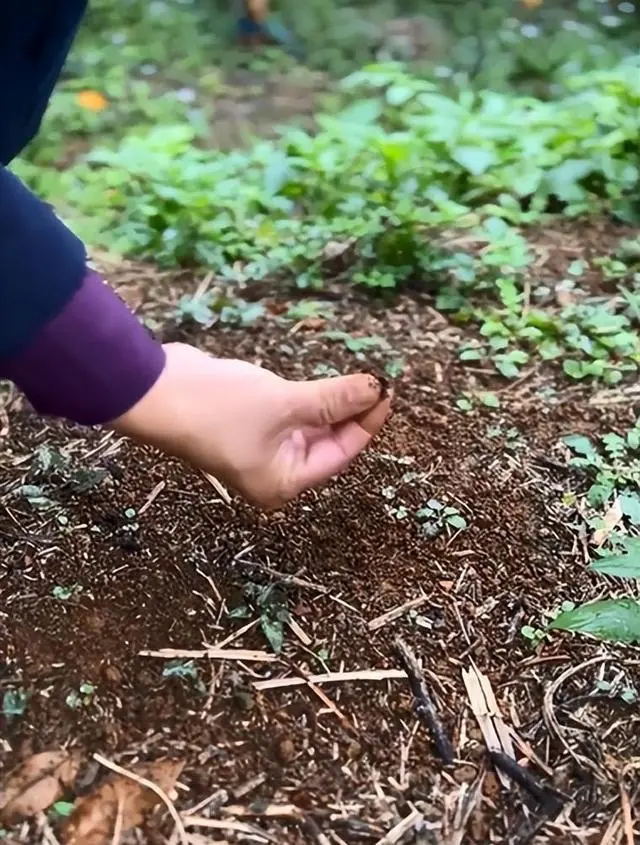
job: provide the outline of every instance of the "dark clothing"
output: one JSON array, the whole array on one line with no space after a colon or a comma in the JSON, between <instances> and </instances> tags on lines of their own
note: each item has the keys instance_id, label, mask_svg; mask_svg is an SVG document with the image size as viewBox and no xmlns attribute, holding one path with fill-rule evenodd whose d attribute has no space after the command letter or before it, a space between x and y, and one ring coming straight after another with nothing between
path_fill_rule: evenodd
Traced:
<instances>
[{"instance_id":1,"label":"dark clothing","mask_svg":"<svg viewBox=\"0 0 640 845\"><path fill-rule=\"evenodd\" d=\"M6 168L38 131L49 100L87 6L87 0L7 0L0 13L0 231L0 378L10 378L23 390L39 412L63 416L84 424L104 423L127 411L153 385L164 365L164 354L120 301L86 266L85 245L61 222L49 206L37 198Z\"/></svg>"}]
</instances>

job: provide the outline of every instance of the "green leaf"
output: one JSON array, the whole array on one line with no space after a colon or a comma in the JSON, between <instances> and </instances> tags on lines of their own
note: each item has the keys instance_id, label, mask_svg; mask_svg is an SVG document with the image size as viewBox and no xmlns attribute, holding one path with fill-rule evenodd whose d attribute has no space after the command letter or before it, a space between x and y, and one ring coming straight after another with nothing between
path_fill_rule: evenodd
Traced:
<instances>
[{"instance_id":1,"label":"green leaf","mask_svg":"<svg viewBox=\"0 0 640 845\"><path fill-rule=\"evenodd\" d=\"M482 354L480 350L473 348L468 348L460 351L459 354L459 359L462 361L476 361L482 359Z\"/></svg>"},{"instance_id":2,"label":"green leaf","mask_svg":"<svg viewBox=\"0 0 640 845\"><path fill-rule=\"evenodd\" d=\"M169 661L162 670L162 677L171 677L188 678L194 680L198 678L198 670L193 660L184 661L178 660Z\"/></svg>"},{"instance_id":3,"label":"green leaf","mask_svg":"<svg viewBox=\"0 0 640 845\"><path fill-rule=\"evenodd\" d=\"M342 122L353 123L362 126L369 125L375 123L381 115L382 111L382 103L377 99L372 98L358 101L345 109L338 115L338 119Z\"/></svg>"},{"instance_id":4,"label":"green leaf","mask_svg":"<svg viewBox=\"0 0 640 845\"><path fill-rule=\"evenodd\" d=\"M28 696L24 690L20 689L9 689L4 692L2 703L2 713L8 722L19 716L23 715L26 709Z\"/></svg>"},{"instance_id":5,"label":"green leaf","mask_svg":"<svg viewBox=\"0 0 640 845\"><path fill-rule=\"evenodd\" d=\"M406 103L414 96L416 92L414 88L404 85L398 84L394 84L386 91L386 98L389 105L396 106L400 106Z\"/></svg>"},{"instance_id":6,"label":"green leaf","mask_svg":"<svg viewBox=\"0 0 640 845\"><path fill-rule=\"evenodd\" d=\"M385 373L391 378L397 378L402 375L406 368L406 361L401 358L396 359L392 359L385 364Z\"/></svg>"},{"instance_id":7,"label":"green leaf","mask_svg":"<svg viewBox=\"0 0 640 845\"><path fill-rule=\"evenodd\" d=\"M591 440L587 436L581 435L569 435L563 438L564 444L578 454L583 455L586 457L592 457L597 453Z\"/></svg>"},{"instance_id":8,"label":"green leaf","mask_svg":"<svg viewBox=\"0 0 640 845\"><path fill-rule=\"evenodd\" d=\"M478 176L484 173L489 167L495 163L496 157L494 151L478 147L462 146L452 150L452 159L462 167L469 171L474 176Z\"/></svg>"},{"instance_id":9,"label":"green leaf","mask_svg":"<svg viewBox=\"0 0 640 845\"><path fill-rule=\"evenodd\" d=\"M570 611L561 613L549 625L550 629L562 630L591 635L603 640L622 643L632 643L640 641L640 603L630 598L607 599L582 605Z\"/></svg>"},{"instance_id":10,"label":"green leaf","mask_svg":"<svg viewBox=\"0 0 640 845\"><path fill-rule=\"evenodd\" d=\"M275 152L271 158L264 172L264 183L265 191L270 195L276 195L286 185L290 177L291 170L289 160L287 156L281 152Z\"/></svg>"},{"instance_id":11,"label":"green leaf","mask_svg":"<svg viewBox=\"0 0 640 845\"><path fill-rule=\"evenodd\" d=\"M585 375L585 371L581 362L572 359L568 359L563 362L563 371L569 376L574 379L582 379Z\"/></svg>"},{"instance_id":12,"label":"green leaf","mask_svg":"<svg viewBox=\"0 0 640 845\"><path fill-rule=\"evenodd\" d=\"M284 641L284 621L278 618L273 618L268 614L261 615L261 627L274 652L277 654L281 653Z\"/></svg>"},{"instance_id":13,"label":"green leaf","mask_svg":"<svg viewBox=\"0 0 640 845\"><path fill-rule=\"evenodd\" d=\"M560 199L567 202L572 202L581 200L585 194L578 182L593 171L596 165L589 159L567 159L547 173L547 178L552 191Z\"/></svg>"},{"instance_id":14,"label":"green leaf","mask_svg":"<svg viewBox=\"0 0 640 845\"><path fill-rule=\"evenodd\" d=\"M609 453L616 454L625 453L627 444L626 439L614 433L608 433L601 438L602 442Z\"/></svg>"},{"instance_id":15,"label":"green leaf","mask_svg":"<svg viewBox=\"0 0 640 845\"><path fill-rule=\"evenodd\" d=\"M75 593L79 591L79 585L74 585L70 586L64 587L66 586L57 585L52 588L52 596L57 599L65 601L72 597Z\"/></svg>"},{"instance_id":16,"label":"green leaf","mask_svg":"<svg viewBox=\"0 0 640 845\"><path fill-rule=\"evenodd\" d=\"M600 483L592 485L587 495L587 500L590 505L595 508L600 508L610 499L615 489L613 483Z\"/></svg>"},{"instance_id":17,"label":"green leaf","mask_svg":"<svg viewBox=\"0 0 640 845\"><path fill-rule=\"evenodd\" d=\"M640 579L640 539L626 540L626 548L623 553L600 558L594 561L590 564L589 569L593 571L601 574L624 579Z\"/></svg>"},{"instance_id":18,"label":"green leaf","mask_svg":"<svg viewBox=\"0 0 640 845\"><path fill-rule=\"evenodd\" d=\"M495 393L488 392L481 395L481 400L483 404L487 407L497 409L500 407L500 401L498 397Z\"/></svg>"},{"instance_id":19,"label":"green leaf","mask_svg":"<svg viewBox=\"0 0 640 845\"><path fill-rule=\"evenodd\" d=\"M53 809L56 814L61 817L66 817L70 816L73 810L74 806L73 802L63 801L59 801L53 804Z\"/></svg>"},{"instance_id":20,"label":"green leaf","mask_svg":"<svg viewBox=\"0 0 640 845\"><path fill-rule=\"evenodd\" d=\"M628 493L620 496L620 503L623 514L628 517L631 523L635 525L640 525L640 494L636 493Z\"/></svg>"},{"instance_id":21,"label":"green leaf","mask_svg":"<svg viewBox=\"0 0 640 845\"><path fill-rule=\"evenodd\" d=\"M520 368L511 359L506 356L501 356L500 358L496 357L495 361L496 369L506 378L515 378L520 375Z\"/></svg>"},{"instance_id":22,"label":"green leaf","mask_svg":"<svg viewBox=\"0 0 640 845\"><path fill-rule=\"evenodd\" d=\"M458 514L454 514L447 517L447 523L454 528L459 530L463 530L467 528L467 523L464 517Z\"/></svg>"},{"instance_id":23,"label":"green leaf","mask_svg":"<svg viewBox=\"0 0 640 845\"><path fill-rule=\"evenodd\" d=\"M640 449L640 428L634 428L629 431L627 435L627 442L630 449L636 450Z\"/></svg>"}]
</instances>

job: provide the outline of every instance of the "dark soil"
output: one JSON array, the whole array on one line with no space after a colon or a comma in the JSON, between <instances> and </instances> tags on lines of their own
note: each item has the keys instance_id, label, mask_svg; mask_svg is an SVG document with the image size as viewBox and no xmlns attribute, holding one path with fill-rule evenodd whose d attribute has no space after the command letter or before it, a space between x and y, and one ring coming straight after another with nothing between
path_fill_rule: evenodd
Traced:
<instances>
[{"instance_id":1,"label":"dark soil","mask_svg":"<svg viewBox=\"0 0 640 845\"><path fill-rule=\"evenodd\" d=\"M378 305L354 294L335 304L330 328L385 338L393 351L360 359L340 343L327 344L323 320L282 321L283 302L272 300L269 317L248 329L188 329L187 337L216 354L248 358L292 378L310 377L320 364L379 373L389 359L404 358L405 372L393 382L395 410L382 437L344 476L277 513L262 515L235 499L227 505L206 480L171 460L98 431L86 432L33 417L19 397L7 395L2 418L0 534L0 690L23 688L29 695L24 715L1 721L0 771L40 749L78 747L86 761L75 791L88 791L103 773L90 759L96 751L123 765L168 754L186 761L176 806L182 810L223 789L202 813L259 825L279 843L525 842L528 827L544 816L519 788L501 789L469 705L461 672L474 664L490 678L503 717L542 759L527 765L538 778L560 789L572 799L561 815L544 826L536 842L599 843L620 808L619 771L640 752L637 705L597 694L596 681L623 673L630 685L640 686L636 651L558 635L534 651L520 633L566 599L578 601L603 594L603 581L586 572L584 531L578 514L563 503L563 492L583 488L582 480L566 470L562 434L624 429L634 418L630 400L608 405L536 368L514 384L455 362L458 331L418 296ZM169 659L139 655L143 650L198 650L225 641L258 615L230 619L228 612L244 603L243 586L278 583L298 628L287 630L279 663L196 659L197 675L162 675ZM445 769L425 729L416 725L409 685L403 680L344 681L323 685L324 701L309 685L256 691L252 683L265 678L401 667L392 645L398 634L414 648L459 762ZM170 300L196 288L198 280L125 267L111 277L128 300L159 326ZM468 520L468 530L425 536L412 513L433 497L453 506ZM553 705L566 747L543 719L543 693L564 671L600 654L604 661L580 669L554 694ZM463 414L454 407L457 394L484 386L500 391L501 409ZM71 468L42 476L34 456L44 445L68 455ZM423 832L382 841L382 836L416 808L424 815ZM39 484L54 504L39 510L14 492L20 484ZM424 594L425 603L372 631L367 622ZM171 820L160 813L147 824L144 842L167 842ZM258 625L226 646L271 650ZM201 830L210 842L266 842L246 833ZM484 775L468 814L457 815L469 785ZM80 686L89 683L96 689L78 704ZM93 487L86 470L106 471ZM631 798L638 787L631 775L624 786ZM24 827L21 842L42 841Z\"/></svg>"}]
</instances>

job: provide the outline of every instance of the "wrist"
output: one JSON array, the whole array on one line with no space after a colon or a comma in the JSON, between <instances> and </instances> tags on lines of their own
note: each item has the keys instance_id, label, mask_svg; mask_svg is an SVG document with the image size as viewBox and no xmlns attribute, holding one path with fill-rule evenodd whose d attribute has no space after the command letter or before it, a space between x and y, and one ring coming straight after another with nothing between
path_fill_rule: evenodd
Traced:
<instances>
[{"instance_id":1,"label":"wrist","mask_svg":"<svg viewBox=\"0 0 640 845\"><path fill-rule=\"evenodd\" d=\"M151 389L162 373L165 363L164 350L117 295L96 273L89 270L80 288L63 310L44 326L29 347L0 367L2 376L14 382L25 394L36 411L41 414L65 418L83 425L105 424L125 414Z\"/></svg>"}]
</instances>

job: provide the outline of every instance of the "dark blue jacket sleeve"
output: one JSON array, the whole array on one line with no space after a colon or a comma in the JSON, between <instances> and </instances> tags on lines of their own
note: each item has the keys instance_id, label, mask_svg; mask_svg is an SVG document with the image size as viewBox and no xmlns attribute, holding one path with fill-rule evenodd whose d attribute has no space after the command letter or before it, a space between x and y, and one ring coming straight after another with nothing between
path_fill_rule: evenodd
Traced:
<instances>
[{"instance_id":1,"label":"dark blue jacket sleeve","mask_svg":"<svg viewBox=\"0 0 640 845\"><path fill-rule=\"evenodd\" d=\"M56 216L50 207L36 198L12 173L0 169L0 377L14 382L38 413L66 418L85 425L94 425L115 420L133 407L155 383L164 369L165 355L162 345L153 338L136 316L98 274L86 269L84 245Z\"/></svg>"},{"instance_id":2,"label":"dark blue jacket sleeve","mask_svg":"<svg viewBox=\"0 0 640 845\"><path fill-rule=\"evenodd\" d=\"M86 270L86 257L84 245L59 219L51 208L32 194L17 177L5 169L0 169L0 361L18 355L34 340L41 328L63 309L81 286Z\"/></svg>"}]
</instances>

